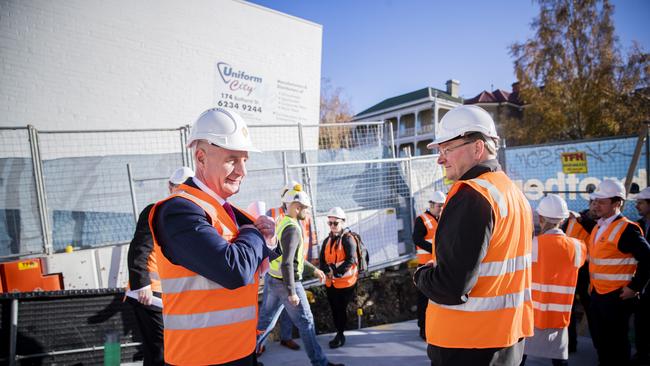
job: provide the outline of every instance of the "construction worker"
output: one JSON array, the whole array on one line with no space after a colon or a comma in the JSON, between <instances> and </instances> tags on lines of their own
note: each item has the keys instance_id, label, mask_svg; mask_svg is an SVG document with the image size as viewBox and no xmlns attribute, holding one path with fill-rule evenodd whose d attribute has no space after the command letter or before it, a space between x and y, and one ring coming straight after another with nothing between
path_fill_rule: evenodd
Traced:
<instances>
[{"instance_id":1,"label":"construction worker","mask_svg":"<svg viewBox=\"0 0 650 366\"><path fill-rule=\"evenodd\" d=\"M346 340L344 332L347 321L347 308L354 295L358 278L357 242L353 236L349 234L349 228L345 227L346 215L342 208L334 207L327 212L327 221L330 231L329 235L322 243L320 255L320 269L327 274L326 287L326 292L332 315L337 332L335 336L329 343L329 348L337 348L343 346Z\"/></svg>"},{"instance_id":2,"label":"construction worker","mask_svg":"<svg viewBox=\"0 0 650 366\"><path fill-rule=\"evenodd\" d=\"M426 329L429 357L434 365L518 365L523 357L524 338L533 335L533 309L531 299L531 258L533 227L530 206L520 190L501 170L496 158L498 137L493 120L486 111L475 105L459 106L445 114L440 123L438 136L428 147L438 147L438 163L444 166L447 178L455 182L449 192L435 237L436 263L420 267L414 274L415 284L430 300L427 310Z\"/></svg>"},{"instance_id":3,"label":"construction worker","mask_svg":"<svg viewBox=\"0 0 650 366\"><path fill-rule=\"evenodd\" d=\"M628 335L630 317L636 305L636 300L649 280L650 248L638 224L629 220L620 213L626 196L626 190L620 182L607 179L602 181L596 190L590 196L595 202L595 211L600 218L592 231L588 242L590 279L592 287L589 314L589 327L593 342L598 354L600 365L627 365L630 360L630 346Z\"/></svg>"},{"instance_id":4,"label":"construction worker","mask_svg":"<svg viewBox=\"0 0 650 366\"><path fill-rule=\"evenodd\" d=\"M416 247L417 262L419 266L424 265L430 261L435 259L435 250L432 245L435 241L435 234L438 224L438 222L446 197L444 193L436 190L433 194L432 199L428 201L429 207L426 211L417 217L414 224L412 239ZM426 329L425 325L426 321L426 310L428 302L428 298L420 291L416 287L417 295L417 317L420 337L426 341Z\"/></svg>"},{"instance_id":5,"label":"construction worker","mask_svg":"<svg viewBox=\"0 0 650 366\"><path fill-rule=\"evenodd\" d=\"M255 356L259 267L265 259L275 257L272 249L275 225L272 219L263 215L254 219L244 211L231 205L227 199L237 193L246 174L246 163L250 151L257 151L252 144L245 121L234 111L214 107L202 113L192 126L188 142L196 168L196 175L179 186L176 192L155 205L149 216L163 294L164 344L164 357L167 365L257 365Z\"/></svg>"},{"instance_id":6,"label":"construction worker","mask_svg":"<svg viewBox=\"0 0 650 366\"><path fill-rule=\"evenodd\" d=\"M578 339L577 334L578 310L578 301L582 307L585 317L588 316L588 312L590 300L589 287L589 275L588 262L587 260L579 270L574 301L572 309L570 322L568 330L569 334L569 353L577 352ZM569 211L569 218L562 224L561 228L567 236L581 240L587 243L590 234L593 228L596 224L597 217L594 210L595 204L593 200L590 200L588 208L578 213Z\"/></svg>"},{"instance_id":7,"label":"construction worker","mask_svg":"<svg viewBox=\"0 0 650 366\"><path fill-rule=\"evenodd\" d=\"M313 259L312 251L315 246L317 249L316 240L316 232L311 215L308 214L305 219L299 221L302 230L304 247L304 259L312 263L317 262ZM293 340L293 324L285 309L283 310L279 319L280 329L280 345L293 350L300 350L300 345ZM284 217L286 210L286 204L283 203L280 207L269 209L266 214L274 219L277 226ZM280 198L282 200L286 192L300 183L292 181L281 190ZM266 348L262 345L259 350L258 355L261 355Z\"/></svg>"},{"instance_id":8,"label":"construction worker","mask_svg":"<svg viewBox=\"0 0 650 366\"><path fill-rule=\"evenodd\" d=\"M299 221L305 219L308 211L311 206L311 201L300 185L296 185L284 195L283 201L286 205L285 215L278 224L276 230L276 235L283 254L271 262L269 271L265 278L263 300L260 312L258 327L258 332L263 333L269 328L278 310L284 306L292 322L297 326L307 354L313 366L335 365L328 361L316 339L314 320L306 294L301 282L304 270L308 276L312 272L321 282L325 282L325 274L304 259L303 248L304 242Z\"/></svg>"},{"instance_id":9,"label":"construction worker","mask_svg":"<svg viewBox=\"0 0 650 366\"><path fill-rule=\"evenodd\" d=\"M552 359L553 366L568 365L568 326L570 322L571 312L579 270L584 263L587 255L586 244L581 240L569 237L558 227L570 215L566 202L559 195L549 194L540 201L536 211L539 216L539 222L542 233L533 239L532 260L532 295L534 311L534 335L526 340L524 359L521 364L523 366L528 355Z\"/></svg>"},{"instance_id":10,"label":"construction worker","mask_svg":"<svg viewBox=\"0 0 650 366\"><path fill-rule=\"evenodd\" d=\"M635 347L637 352L631 357L634 364L644 365L650 365L650 291L647 284L640 293L639 303L634 312ZM643 231L646 241L650 240L650 187L646 187L635 197L636 201L636 208L641 218L637 222Z\"/></svg>"},{"instance_id":11,"label":"construction worker","mask_svg":"<svg viewBox=\"0 0 650 366\"><path fill-rule=\"evenodd\" d=\"M142 337L143 355L143 366L164 365L163 346L163 323L162 310L159 305L154 304L154 296L157 300L156 304L161 304L161 288L156 261L153 252L153 241L148 221L149 213L155 204L150 204L143 209L138 218L134 236L129 246L127 257L127 262L129 274L129 290L127 294L126 301L133 306L135 317ZM181 184L194 175L193 171L185 166L175 170L168 180L168 190L170 194Z\"/></svg>"}]
</instances>

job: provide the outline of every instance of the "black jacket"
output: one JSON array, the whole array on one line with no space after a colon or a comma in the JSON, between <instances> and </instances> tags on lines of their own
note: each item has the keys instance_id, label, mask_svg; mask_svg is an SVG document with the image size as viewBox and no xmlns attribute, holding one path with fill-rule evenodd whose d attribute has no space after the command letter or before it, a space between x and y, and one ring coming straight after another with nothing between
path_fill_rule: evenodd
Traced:
<instances>
[{"instance_id":1,"label":"black jacket","mask_svg":"<svg viewBox=\"0 0 650 366\"><path fill-rule=\"evenodd\" d=\"M153 203L144 208L140 214L136 225L136 229L128 250L127 259L129 275L129 283L132 290L140 289L151 284L149 273L147 266L149 256L153 250L153 242L151 232L149 227L148 218L150 212L154 205Z\"/></svg>"}]
</instances>

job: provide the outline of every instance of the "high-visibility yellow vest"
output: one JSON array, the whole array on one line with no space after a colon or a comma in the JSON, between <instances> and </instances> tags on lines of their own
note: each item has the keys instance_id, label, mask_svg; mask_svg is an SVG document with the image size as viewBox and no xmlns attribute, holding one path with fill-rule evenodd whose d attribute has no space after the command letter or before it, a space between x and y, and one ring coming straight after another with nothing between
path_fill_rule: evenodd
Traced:
<instances>
[{"instance_id":1,"label":"high-visibility yellow vest","mask_svg":"<svg viewBox=\"0 0 650 366\"><path fill-rule=\"evenodd\" d=\"M294 219L288 216L284 216L281 221L277 224L276 231L276 236L280 242L285 229L290 226L294 226L299 233L300 243L297 249L295 257L298 262L297 266L298 280L301 280L304 267L304 255L299 255L303 253L302 250L304 243L301 227L296 219ZM273 277L279 279L283 278L281 269L282 255L270 262L269 274Z\"/></svg>"}]
</instances>

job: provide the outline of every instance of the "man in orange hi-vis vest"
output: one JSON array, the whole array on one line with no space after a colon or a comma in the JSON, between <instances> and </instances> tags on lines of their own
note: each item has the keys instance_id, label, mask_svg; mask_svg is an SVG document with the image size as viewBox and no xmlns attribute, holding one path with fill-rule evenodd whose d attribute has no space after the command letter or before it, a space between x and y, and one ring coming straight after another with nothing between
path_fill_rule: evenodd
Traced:
<instances>
[{"instance_id":1,"label":"man in orange hi-vis vest","mask_svg":"<svg viewBox=\"0 0 650 366\"><path fill-rule=\"evenodd\" d=\"M533 310L531 296L531 260L533 225L530 205L520 190L501 170L496 158L498 137L494 123L489 114L480 107L470 105L458 107L448 112L441 120L437 137L428 147L438 147L438 163L445 167L447 178L455 182L449 191L436 234L435 243L436 263L420 267L414 274L415 285L430 299L426 319L426 333L429 357L433 365L519 365L523 356L524 338L533 335Z\"/></svg>"},{"instance_id":2,"label":"man in orange hi-vis vest","mask_svg":"<svg viewBox=\"0 0 650 366\"><path fill-rule=\"evenodd\" d=\"M566 202L559 195L549 194L539 202L537 209L541 229L540 234L533 239L532 260L532 293L535 326L534 335L526 340L524 360L521 364L523 366L528 355L551 359L554 366L568 365L568 328L578 275L579 268L585 263L587 253L585 241L569 237L558 227L562 221L569 217L569 213Z\"/></svg>"},{"instance_id":3,"label":"man in orange hi-vis vest","mask_svg":"<svg viewBox=\"0 0 650 366\"><path fill-rule=\"evenodd\" d=\"M416 218L413 230L412 239L416 247L416 252L418 265L424 265L430 261L435 259L435 251L433 247L435 235L439 219L446 197L444 193L440 191L435 191L429 201L429 208L423 213ZM428 302L428 298L423 293L417 290L417 310L419 333L421 338L426 340L425 326L426 320L426 310Z\"/></svg>"},{"instance_id":4,"label":"man in orange hi-vis vest","mask_svg":"<svg viewBox=\"0 0 650 366\"><path fill-rule=\"evenodd\" d=\"M137 221L134 236L129 246L127 257L129 276L129 289L126 293L126 301L133 306L136 320L142 336L143 354L143 366L164 365L163 322L161 304L162 291L154 251L154 246L148 220L150 212L155 204L150 204L143 209ZM195 174L189 167L182 167L175 170L168 180L168 188L169 194L173 193L179 185Z\"/></svg>"},{"instance_id":5,"label":"man in orange hi-vis vest","mask_svg":"<svg viewBox=\"0 0 650 366\"><path fill-rule=\"evenodd\" d=\"M598 353L600 365L627 365L630 360L630 343L628 337L630 317L638 301L639 294L647 285L650 274L650 247L637 223L630 220L620 213L626 197L626 190L620 182L606 178L590 196L595 202L596 214L600 217L588 240L589 268L592 289L588 321L593 343Z\"/></svg>"},{"instance_id":6,"label":"man in orange hi-vis vest","mask_svg":"<svg viewBox=\"0 0 650 366\"><path fill-rule=\"evenodd\" d=\"M277 256L267 244L274 245L275 221L263 215L255 219L243 210L231 205L227 199L237 193L246 174L246 162L250 151L258 151L253 147L245 121L233 111L214 107L202 113L192 127L188 142L196 169L196 175L179 186L176 192L155 205L149 216L162 291L164 330L164 356L166 365L214 365L253 366L258 364L255 355L259 275L265 259Z\"/></svg>"}]
</instances>

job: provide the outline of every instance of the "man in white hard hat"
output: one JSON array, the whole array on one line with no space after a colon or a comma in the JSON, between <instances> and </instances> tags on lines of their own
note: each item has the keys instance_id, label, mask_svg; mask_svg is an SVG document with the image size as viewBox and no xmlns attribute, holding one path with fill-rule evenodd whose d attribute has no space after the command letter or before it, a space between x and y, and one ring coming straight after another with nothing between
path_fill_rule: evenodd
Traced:
<instances>
[{"instance_id":1,"label":"man in white hard hat","mask_svg":"<svg viewBox=\"0 0 650 366\"><path fill-rule=\"evenodd\" d=\"M423 213L416 218L413 230L412 239L416 247L416 252L418 265L422 266L435 259L435 249L433 245L435 241L435 234L446 196L442 191L435 191L429 201L429 208ZM417 290L417 310L419 333L421 338L426 340L426 319L425 315L428 302L428 298L421 291Z\"/></svg>"},{"instance_id":2,"label":"man in white hard hat","mask_svg":"<svg viewBox=\"0 0 650 366\"><path fill-rule=\"evenodd\" d=\"M150 204L143 209L138 218L134 236L129 246L127 257L127 263L129 274L129 286L131 290L127 292L126 301L133 306L136 319L142 338L144 365L164 365L163 348L163 320L160 306L161 302L161 287L156 262L153 252L153 241L148 221L149 213L155 204ZM168 190L170 194L181 184L195 174L189 167L181 167L174 171L168 180Z\"/></svg>"},{"instance_id":3,"label":"man in white hard hat","mask_svg":"<svg viewBox=\"0 0 650 366\"><path fill-rule=\"evenodd\" d=\"M299 220L302 230L304 246L303 247L305 260L311 263L317 262L314 258L312 253L313 247L317 248L316 241L316 233L311 216L308 212L307 215L303 220ZM300 350L300 345L293 340L293 330L294 326L286 311L283 311L278 321L280 328L280 345L293 350ZM280 196L282 206L269 209L266 214L274 219L277 225L283 218L287 209L286 203L282 202L285 194L299 183L292 180L282 188ZM258 348L258 356L262 354L265 350L265 345Z\"/></svg>"},{"instance_id":4,"label":"man in white hard hat","mask_svg":"<svg viewBox=\"0 0 650 366\"><path fill-rule=\"evenodd\" d=\"M303 274L308 275L313 274L325 283L325 274L304 259L303 248L304 242L299 221L306 218L311 202L307 194L302 190L302 186L298 184L284 194L283 200L287 208L285 215L278 224L276 230L276 235L283 254L271 262L269 271L265 278L263 300L259 317L258 330L263 333L270 327L279 309L283 306L291 320L297 327L306 351L312 365L317 366L335 365L328 361L316 339L315 326L309 303L304 289L302 285Z\"/></svg>"},{"instance_id":5,"label":"man in white hard hat","mask_svg":"<svg viewBox=\"0 0 650 366\"><path fill-rule=\"evenodd\" d=\"M610 179L604 179L590 197L595 201L595 211L600 218L591 233L588 244L589 256L589 267L592 289L588 321L593 343L598 353L600 365L624 365L630 362L630 346L628 336L629 320L637 301L640 292L647 284L650 274L650 248L639 225L620 214L626 197L626 190L620 182Z\"/></svg>"},{"instance_id":6,"label":"man in white hard hat","mask_svg":"<svg viewBox=\"0 0 650 366\"><path fill-rule=\"evenodd\" d=\"M245 211L230 204L227 200L238 192L246 173L246 163L250 152L255 151L245 121L234 111L214 107L202 113L193 125L188 142L196 168L196 175L179 186L177 192L154 206L150 218L163 293L165 363L173 365L257 365L255 354L259 268L263 261L275 253L265 244L273 242L275 222L263 215L255 219Z\"/></svg>"},{"instance_id":7,"label":"man in white hard hat","mask_svg":"<svg viewBox=\"0 0 650 366\"><path fill-rule=\"evenodd\" d=\"M650 291L647 286L641 291L639 303L634 313L635 343L636 353L631 360L637 364L650 364ZM646 187L636 195L636 208L640 217L637 222L643 231L646 241L650 240L650 187Z\"/></svg>"},{"instance_id":8,"label":"man in white hard hat","mask_svg":"<svg viewBox=\"0 0 650 366\"><path fill-rule=\"evenodd\" d=\"M323 241L320 254L320 268L327 274L326 293L337 333L329 343L330 348L342 347L346 341L344 333L347 322L347 307L354 295L358 279L358 267L359 263L357 242L356 238L345 224L347 217L342 208L337 206L330 209L327 214L327 221L330 231L329 235Z\"/></svg>"},{"instance_id":9,"label":"man in white hard hat","mask_svg":"<svg viewBox=\"0 0 650 366\"><path fill-rule=\"evenodd\" d=\"M532 282L535 326L534 335L526 340L524 360L521 364L523 366L528 355L537 357L550 358L553 365L568 365L569 350L568 329L579 269L584 263L587 255L586 244L581 240L566 236L559 226L570 215L566 202L559 195L549 194L540 200L537 211L541 229L540 234L533 239L532 260Z\"/></svg>"},{"instance_id":10,"label":"man in white hard hat","mask_svg":"<svg viewBox=\"0 0 650 366\"><path fill-rule=\"evenodd\" d=\"M427 310L426 329L429 357L434 365L518 365L523 356L524 338L533 335L533 311L531 299L531 258L533 227L530 205L520 190L502 171L496 159L498 138L493 120L487 112L479 107L470 105L457 107L445 114L440 123L436 138L428 147L437 149L439 154L438 163L445 167L447 178L456 182L449 191L436 234L435 242L436 264L420 267L413 275L417 286L430 300Z\"/></svg>"}]
</instances>

